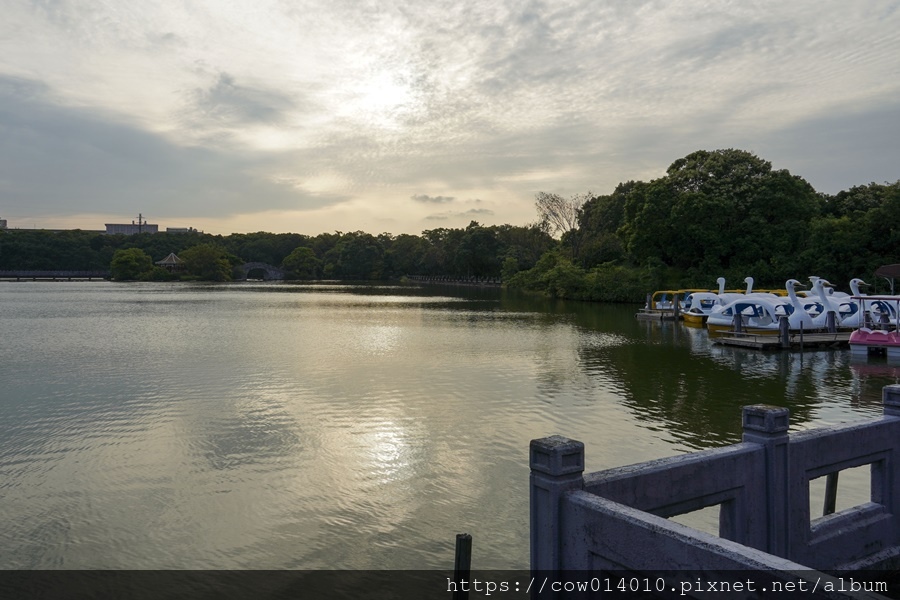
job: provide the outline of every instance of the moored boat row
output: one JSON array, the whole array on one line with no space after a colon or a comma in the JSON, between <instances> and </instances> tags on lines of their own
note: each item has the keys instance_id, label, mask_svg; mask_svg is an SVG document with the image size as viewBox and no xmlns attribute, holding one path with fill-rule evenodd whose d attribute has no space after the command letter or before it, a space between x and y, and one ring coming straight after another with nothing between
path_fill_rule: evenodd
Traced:
<instances>
[{"instance_id":1,"label":"moored boat row","mask_svg":"<svg viewBox=\"0 0 900 600\"><path fill-rule=\"evenodd\" d=\"M638 318L681 319L690 326L705 326L713 334L732 332L759 335L775 335L785 332L849 331L853 329L864 330L857 338L871 331L897 331L900 311L900 296L865 296L859 287L867 285L862 279L853 279L850 283L851 293L835 291L834 286L826 280L812 275L809 279L811 289L806 291L799 290L803 285L796 279L788 279L783 290L753 290L753 277L745 277L746 290L726 290L724 278L718 278L719 290L663 290L649 296L646 306L638 314ZM881 341L881 333L875 333L872 339Z\"/></svg>"}]
</instances>

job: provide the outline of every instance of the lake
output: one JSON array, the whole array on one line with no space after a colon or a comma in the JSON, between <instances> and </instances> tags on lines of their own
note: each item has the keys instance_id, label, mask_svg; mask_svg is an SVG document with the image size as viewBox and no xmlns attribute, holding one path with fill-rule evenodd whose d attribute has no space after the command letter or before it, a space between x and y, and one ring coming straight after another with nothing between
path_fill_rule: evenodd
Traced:
<instances>
[{"instance_id":1,"label":"lake","mask_svg":"<svg viewBox=\"0 0 900 600\"><path fill-rule=\"evenodd\" d=\"M452 569L456 533L473 534L473 566L480 569L528 568L528 446L531 439L558 433L585 442L588 471L738 442L742 405L766 403L789 407L793 431L880 415L881 387L899 381L900 369L878 361L852 362L848 350L766 354L712 345L705 331L674 323L637 322L634 306L555 302L496 289L339 284L231 283L2 282L0 286L3 343L0 347L0 515L4 524L0 569Z\"/></svg>"}]
</instances>

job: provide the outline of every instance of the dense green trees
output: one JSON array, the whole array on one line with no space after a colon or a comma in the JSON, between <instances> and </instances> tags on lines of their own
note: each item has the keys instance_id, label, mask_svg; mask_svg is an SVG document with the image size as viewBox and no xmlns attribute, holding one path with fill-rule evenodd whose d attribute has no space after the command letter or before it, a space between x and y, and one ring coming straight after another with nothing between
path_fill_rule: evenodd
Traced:
<instances>
[{"instance_id":1,"label":"dense green trees","mask_svg":"<svg viewBox=\"0 0 900 600\"><path fill-rule=\"evenodd\" d=\"M320 275L321 267L321 262L315 255L312 249L304 246L299 246L292 251L283 261L281 266L288 272L291 278L298 279L315 279Z\"/></svg>"},{"instance_id":2,"label":"dense green trees","mask_svg":"<svg viewBox=\"0 0 900 600\"><path fill-rule=\"evenodd\" d=\"M582 206L578 216L578 253L567 247L568 238L564 235L553 259L541 259L534 268L511 279L510 284L562 297L611 301L623 295L622 290L643 286L645 291L667 287L713 287L717 276L736 282L751 274L763 286L781 286L786 279L819 275L844 286L853 277L871 278L878 265L900 262L900 230L893 225L900 219L900 183L860 185L832 196L817 193L808 182L783 170L774 170L769 162L742 150L697 151L673 162L665 176L649 182L631 181L621 184L609 195L592 197ZM639 301L641 293L624 295Z\"/></svg>"},{"instance_id":3,"label":"dense green trees","mask_svg":"<svg viewBox=\"0 0 900 600\"><path fill-rule=\"evenodd\" d=\"M674 162L669 168L665 177L646 184L633 184L625 195L623 225L616 231L631 259L640 265L650 257L657 257L691 279L707 277L716 272L737 277L738 273L753 269L757 277L768 280L791 277L797 267L797 255L806 245L811 220L820 210L820 198L808 183L784 170L772 171L771 164L747 152L729 149L712 152L696 152ZM788 259L774 265L769 262L775 256Z\"/></svg>"},{"instance_id":4,"label":"dense green trees","mask_svg":"<svg viewBox=\"0 0 900 600\"><path fill-rule=\"evenodd\" d=\"M106 270L111 268L113 257L126 250L139 250L150 259L152 273L122 275L127 279L163 278L151 264L173 252L186 261L184 276L219 281L231 279L234 266L247 262L260 262L284 268L292 278L374 279L397 278L409 275L500 277L505 260L509 274L530 268L556 242L538 226L519 227L509 225L485 227L474 221L464 229L436 229L423 232L420 236L404 234L395 236L385 233L376 236L362 231L325 233L313 237L297 234L273 234L263 232L217 236L195 232L180 234L105 235L97 232L25 230L0 231L0 270ZM134 259L135 252L122 254ZM117 274L126 272L117 265Z\"/></svg>"},{"instance_id":5,"label":"dense green trees","mask_svg":"<svg viewBox=\"0 0 900 600\"><path fill-rule=\"evenodd\" d=\"M144 278L151 272L154 267L152 259L147 253L140 249L136 248L131 248L116 251L112 259L110 266L110 273L112 278L116 280L138 280Z\"/></svg>"},{"instance_id":6,"label":"dense green trees","mask_svg":"<svg viewBox=\"0 0 900 600\"><path fill-rule=\"evenodd\" d=\"M537 222L524 226L485 226L474 221L464 228L437 228L414 235L372 234L360 231L324 233L314 236L260 232L217 236L195 232L176 234L103 235L97 232L13 230L0 231L0 269L63 270L111 270L116 279L155 279L169 276L151 264L173 251L186 261L187 277L220 281L231 279L234 267L245 262L261 262L284 268L293 279L384 279L418 275L501 278L510 285L544 292L554 296L590 300L639 301L649 291L666 287L712 287L719 275L734 283L751 274L760 286L779 286L789 277L822 276L843 287L853 277L871 278L875 268L900 260L900 182L856 186L834 195L818 194L808 182L744 150L696 151L673 162L662 177L649 181L623 181L608 195L579 194L568 198L542 191L536 195Z\"/></svg>"},{"instance_id":7,"label":"dense green trees","mask_svg":"<svg viewBox=\"0 0 900 600\"><path fill-rule=\"evenodd\" d=\"M233 267L243 262L231 255L222 247L216 244L206 243L190 247L181 253L180 257L184 262L185 269L190 277L207 281L228 281L232 279Z\"/></svg>"}]
</instances>

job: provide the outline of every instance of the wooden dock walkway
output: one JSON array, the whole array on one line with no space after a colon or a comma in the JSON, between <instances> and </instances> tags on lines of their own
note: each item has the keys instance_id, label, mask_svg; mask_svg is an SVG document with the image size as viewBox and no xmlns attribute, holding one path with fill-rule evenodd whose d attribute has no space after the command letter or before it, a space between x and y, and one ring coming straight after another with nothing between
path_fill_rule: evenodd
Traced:
<instances>
[{"instance_id":1,"label":"wooden dock walkway","mask_svg":"<svg viewBox=\"0 0 900 600\"><path fill-rule=\"evenodd\" d=\"M92 280L97 279L101 280L110 278L110 271L89 271L85 270L77 271L68 271L58 270L54 271L40 270L0 270L0 280L14 281L62 280Z\"/></svg>"},{"instance_id":2,"label":"wooden dock walkway","mask_svg":"<svg viewBox=\"0 0 900 600\"><path fill-rule=\"evenodd\" d=\"M679 313L673 309L648 309L642 308L637 312L635 316L637 320L650 321L675 321L681 318Z\"/></svg>"},{"instance_id":3,"label":"wooden dock walkway","mask_svg":"<svg viewBox=\"0 0 900 600\"><path fill-rule=\"evenodd\" d=\"M723 345L761 350L787 350L847 348L852 331L840 331L835 333L815 332L791 333L786 346L779 335L748 334L731 332L721 336L711 338L713 343Z\"/></svg>"}]
</instances>

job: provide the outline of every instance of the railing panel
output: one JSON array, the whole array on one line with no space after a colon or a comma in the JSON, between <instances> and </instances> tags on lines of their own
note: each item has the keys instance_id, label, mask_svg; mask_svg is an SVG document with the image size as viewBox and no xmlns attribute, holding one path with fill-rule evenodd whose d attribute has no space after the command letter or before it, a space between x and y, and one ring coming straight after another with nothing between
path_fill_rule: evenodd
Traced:
<instances>
[{"instance_id":1,"label":"railing panel","mask_svg":"<svg viewBox=\"0 0 900 600\"><path fill-rule=\"evenodd\" d=\"M897 489L900 473L894 447L900 440L900 418L884 417L870 422L849 424L793 434L790 441L790 480L789 489L791 508L790 529L792 542L788 558L818 568L833 568L854 562L897 545L900 534L900 524L896 515L900 514L900 496ZM810 480L829 474L862 465L872 465L870 502L815 520L811 519L809 497Z\"/></svg>"},{"instance_id":2,"label":"railing panel","mask_svg":"<svg viewBox=\"0 0 900 600\"><path fill-rule=\"evenodd\" d=\"M628 466L614 468L585 475L585 490L638 509L652 512L699 497L745 486L747 476L752 478L759 467L762 457L759 447L754 444L737 444L732 446L655 460Z\"/></svg>"},{"instance_id":3,"label":"railing panel","mask_svg":"<svg viewBox=\"0 0 900 600\"><path fill-rule=\"evenodd\" d=\"M759 568L769 572L784 572L796 569L835 569L883 567L900 563L900 455L900 384L884 388L884 417L861 423L854 423L788 435L788 409L764 405L744 406L742 444L583 475L584 451L582 443L557 436L532 441L532 569L702 569L707 575L718 570ZM870 501L812 521L810 515L809 480L870 464ZM713 505L721 505L719 538L662 518Z\"/></svg>"},{"instance_id":4,"label":"railing panel","mask_svg":"<svg viewBox=\"0 0 900 600\"><path fill-rule=\"evenodd\" d=\"M584 491L574 491L566 494L561 507L565 516L561 532L564 537L563 568L576 570L607 569L629 569L650 571L664 568L668 570L696 570L700 564L705 569L779 569L804 568L791 562L729 540L723 539Z\"/></svg>"},{"instance_id":5,"label":"railing panel","mask_svg":"<svg viewBox=\"0 0 900 600\"><path fill-rule=\"evenodd\" d=\"M822 589L829 585L836 590L844 587L839 579L807 567L737 543L719 538L583 491L565 493L561 507L566 515L561 532L564 541L562 570L597 573L627 569L638 573L639 584L658 589L657 577L665 579L664 591L680 596L704 598L709 596L709 582L714 582L717 592L741 596L760 594L763 587L770 589ZM831 598L880 599L879 594L831 592L825 595ZM618 590L613 590L608 596L617 598Z\"/></svg>"},{"instance_id":6,"label":"railing panel","mask_svg":"<svg viewBox=\"0 0 900 600\"><path fill-rule=\"evenodd\" d=\"M716 505L722 505L719 524L719 533L722 537L761 549L765 548L764 497L759 492L765 485L762 448L755 444L737 444L732 446L647 462L586 475L584 490L660 517L670 517Z\"/></svg>"}]
</instances>

